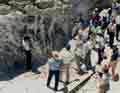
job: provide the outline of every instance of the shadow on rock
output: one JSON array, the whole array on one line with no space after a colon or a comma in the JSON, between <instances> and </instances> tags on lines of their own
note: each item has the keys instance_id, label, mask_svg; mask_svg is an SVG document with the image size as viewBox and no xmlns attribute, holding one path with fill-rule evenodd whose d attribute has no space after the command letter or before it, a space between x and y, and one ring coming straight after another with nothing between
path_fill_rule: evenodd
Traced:
<instances>
[{"instance_id":1,"label":"shadow on rock","mask_svg":"<svg viewBox=\"0 0 120 93\"><path fill-rule=\"evenodd\" d=\"M4 64L3 69L0 69L0 81L8 81L15 78L15 77L19 77L18 76L27 72L31 71L36 74L40 74L40 71L39 73L38 68L42 67L41 66L46 64L47 62L47 57L38 55L33 55L32 60L32 70L29 70L29 71L25 69L25 59L19 60L21 58L17 58L19 59L15 61L14 62L11 67L11 64L10 66L6 63L4 62ZM2 60L4 61L6 60Z\"/></svg>"}]
</instances>

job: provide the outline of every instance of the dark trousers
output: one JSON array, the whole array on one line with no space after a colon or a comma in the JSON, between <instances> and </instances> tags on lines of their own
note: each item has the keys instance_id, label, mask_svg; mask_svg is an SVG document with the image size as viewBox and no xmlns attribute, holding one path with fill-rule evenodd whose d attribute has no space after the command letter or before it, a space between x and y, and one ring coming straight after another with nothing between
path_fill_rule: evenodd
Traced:
<instances>
[{"instance_id":1,"label":"dark trousers","mask_svg":"<svg viewBox=\"0 0 120 93\"><path fill-rule=\"evenodd\" d=\"M103 56L102 52L102 49L100 48L98 48L98 64L102 64L101 63L103 59L102 54Z\"/></svg>"},{"instance_id":2,"label":"dark trousers","mask_svg":"<svg viewBox=\"0 0 120 93\"><path fill-rule=\"evenodd\" d=\"M120 24L117 24L116 29L116 40L120 41L119 40L119 36L120 30Z\"/></svg>"},{"instance_id":3,"label":"dark trousers","mask_svg":"<svg viewBox=\"0 0 120 93\"><path fill-rule=\"evenodd\" d=\"M55 89L56 91L58 87L59 79L60 71L54 71L50 70L49 73L48 79L47 82L47 86L49 86L51 81L52 77L55 76Z\"/></svg>"},{"instance_id":4,"label":"dark trousers","mask_svg":"<svg viewBox=\"0 0 120 93\"><path fill-rule=\"evenodd\" d=\"M109 44L112 49L113 46L115 33L113 32L109 32Z\"/></svg>"},{"instance_id":5,"label":"dark trousers","mask_svg":"<svg viewBox=\"0 0 120 93\"><path fill-rule=\"evenodd\" d=\"M32 56L31 51L25 51L26 59L26 68L27 70L31 70L32 69L32 65L31 60Z\"/></svg>"}]
</instances>

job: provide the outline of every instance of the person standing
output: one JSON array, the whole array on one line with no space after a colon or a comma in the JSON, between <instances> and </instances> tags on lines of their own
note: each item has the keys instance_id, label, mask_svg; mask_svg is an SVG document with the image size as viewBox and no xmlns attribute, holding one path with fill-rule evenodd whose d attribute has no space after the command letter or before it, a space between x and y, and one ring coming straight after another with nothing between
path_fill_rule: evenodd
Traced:
<instances>
[{"instance_id":1,"label":"person standing","mask_svg":"<svg viewBox=\"0 0 120 93\"><path fill-rule=\"evenodd\" d=\"M118 46L114 46L113 48L113 52L111 58L111 63L112 75L112 79L114 80L116 75L115 70L116 72L117 62L118 64L119 51L117 47Z\"/></svg>"},{"instance_id":2,"label":"person standing","mask_svg":"<svg viewBox=\"0 0 120 93\"><path fill-rule=\"evenodd\" d=\"M81 68L80 67L82 63L83 65L83 57L81 47L83 46L83 42L79 42L81 43L78 43L77 42L76 47L74 51L75 60L77 67L78 71L78 75L79 73L80 75L84 73L83 72Z\"/></svg>"},{"instance_id":3,"label":"person standing","mask_svg":"<svg viewBox=\"0 0 120 93\"><path fill-rule=\"evenodd\" d=\"M63 68L64 67L62 70L66 72L64 73L62 74L61 72L62 76L61 74L61 80L63 75L64 74L65 74L65 79L66 77L65 82L67 84L69 84L70 80L70 66L72 61L73 63L74 57L74 56L71 51L71 46L69 44L60 52L60 56L63 60L64 64Z\"/></svg>"},{"instance_id":4,"label":"person standing","mask_svg":"<svg viewBox=\"0 0 120 93\"><path fill-rule=\"evenodd\" d=\"M113 18L111 23L108 25L108 29L109 39L109 44L112 49L114 41L114 40L116 29L116 23L114 18Z\"/></svg>"},{"instance_id":5,"label":"person standing","mask_svg":"<svg viewBox=\"0 0 120 93\"><path fill-rule=\"evenodd\" d=\"M92 69L95 73L95 66L97 65L98 61L98 55L97 48L93 48L91 51L90 59L92 67Z\"/></svg>"},{"instance_id":6,"label":"person standing","mask_svg":"<svg viewBox=\"0 0 120 93\"><path fill-rule=\"evenodd\" d=\"M120 35L120 15L118 14L116 18L116 40L119 41L120 41L119 36L120 38L119 33Z\"/></svg>"},{"instance_id":7,"label":"person standing","mask_svg":"<svg viewBox=\"0 0 120 93\"><path fill-rule=\"evenodd\" d=\"M112 9L110 7L108 10L107 22L110 23L112 20Z\"/></svg>"},{"instance_id":8,"label":"person standing","mask_svg":"<svg viewBox=\"0 0 120 93\"><path fill-rule=\"evenodd\" d=\"M96 72L95 76L94 76L96 81L97 87L97 93L107 93L110 89L110 82L111 76L109 72L109 69L108 68L104 68L100 65L99 64L97 68L96 66Z\"/></svg>"},{"instance_id":9,"label":"person standing","mask_svg":"<svg viewBox=\"0 0 120 93\"><path fill-rule=\"evenodd\" d=\"M49 73L47 83L48 88L49 87L52 77L55 76L55 88L54 88L56 92L58 89L59 80L60 72L60 67L63 63L63 62L59 57L59 56L58 52L52 52L54 53L50 52L48 54L49 58L48 61L49 69Z\"/></svg>"},{"instance_id":10,"label":"person standing","mask_svg":"<svg viewBox=\"0 0 120 93\"><path fill-rule=\"evenodd\" d=\"M26 68L27 70L31 70L32 68L31 57L32 59L31 46L32 46L31 41L29 36L25 36L22 42L23 47L25 52L26 58Z\"/></svg>"},{"instance_id":11,"label":"person standing","mask_svg":"<svg viewBox=\"0 0 120 93\"><path fill-rule=\"evenodd\" d=\"M102 34L98 34L97 36L96 34L96 44L98 48L97 50L98 52L98 64L101 64L101 62L103 58L103 52L105 43L104 38Z\"/></svg>"},{"instance_id":12,"label":"person standing","mask_svg":"<svg viewBox=\"0 0 120 93\"><path fill-rule=\"evenodd\" d=\"M93 47L92 42L90 38L88 38L84 44L83 47L82 51L84 52L84 57L85 55L84 59L84 63L86 67L87 70L90 70L92 67L90 58L91 52Z\"/></svg>"}]
</instances>

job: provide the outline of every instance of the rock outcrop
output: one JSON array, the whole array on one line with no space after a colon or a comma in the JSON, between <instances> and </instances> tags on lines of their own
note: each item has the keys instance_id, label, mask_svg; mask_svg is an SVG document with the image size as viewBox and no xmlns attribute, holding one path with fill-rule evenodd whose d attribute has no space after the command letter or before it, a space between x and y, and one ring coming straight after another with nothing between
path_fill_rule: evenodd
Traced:
<instances>
[{"instance_id":1,"label":"rock outcrop","mask_svg":"<svg viewBox=\"0 0 120 93\"><path fill-rule=\"evenodd\" d=\"M0 0L0 67L2 66L3 68L7 66L9 67L13 66L13 64L17 62L21 63L23 62L24 64L24 53L21 47L21 42L23 38L24 35L30 35L33 46L33 55L44 55L50 49L55 50L59 50L65 46L71 37L72 30L75 25L74 22L74 16L72 10L72 5L71 0ZM78 12L76 14L82 13L85 18L88 13L88 10L92 9L94 4L90 1L92 0L80 0L80 3L77 3L78 7L73 8Z\"/></svg>"}]
</instances>

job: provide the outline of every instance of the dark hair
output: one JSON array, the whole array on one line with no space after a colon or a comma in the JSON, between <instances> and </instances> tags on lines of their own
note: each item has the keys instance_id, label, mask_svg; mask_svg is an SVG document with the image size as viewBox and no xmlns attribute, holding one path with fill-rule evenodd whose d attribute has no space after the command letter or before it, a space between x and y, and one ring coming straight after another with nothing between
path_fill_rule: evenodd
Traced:
<instances>
[{"instance_id":1,"label":"dark hair","mask_svg":"<svg viewBox=\"0 0 120 93\"><path fill-rule=\"evenodd\" d=\"M113 49L113 53L117 52L118 50L118 48L116 47L114 48Z\"/></svg>"},{"instance_id":2,"label":"dark hair","mask_svg":"<svg viewBox=\"0 0 120 93\"><path fill-rule=\"evenodd\" d=\"M103 56L104 59L107 59L107 56Z\"/></svg>"},{"instance_id":3,"label":"dark hair","mask_svg":"<svg viewBox=\"0 0 120 93\"><path fill-rule=\"evenodd\" d=\"M103 73L99 72L98 72L98 74L102 79Z\"/></svg>"},{"instance_id":4,"label":"dark hair","mask_svg":"<svg viewBox=\"0 0 120 93\"><path fill-rule=\"evenodd\" d=\"M53 56L53 54L51 50L48 50L47 53L48 58L52 58Z\"/></svg>"},{"instance_id":5,"label":"dark hair","mask_svg":"<svg viewBox=\"0 0 120 93\"><path fill-rule=\"evenodd\" d=\"M108 68L104 68L103 71L104 73L108 73L109 71L109 69Z\"/></svg>"},{"instance_id":6,"label":"dark hair","mask_svg":"<svg viewBox=\"0 0 120 93\"><path fill-rule=\"evenodd\" d=\"M72 47L68 44L66 47L67 50L69 51L71 48Z\"/></svg>"},{"instance_id":7,"label":"dark hair","mask_svg":"<svg viewBox=\"0 0 120 93\"><path fill-rule=\"evenodd\" d=\"M25 36L24 39L25 40L30 40L30 37L29 36Z\"/></svg>"},{"instance_id":8,"label":"dark hair","mask_svg":"<svg viewBox=\"0 0 120 93\"><path fill-rule=\"evenodd\" d=\"M97 26L101 26L101 21L98 21L97 24Z\"/></svg>"},{"instance_id":9,"label":"dark hair","mask_svg":"<svg viewBox=\"0 0 120 93\"><path fill-rule=\"evenodd\" d=\"M111 8L108 12L109 16L110 15L112 14L112 10Z\"/></svg>"},{"instance_id":10,"label":"dark hair","mask_svg":"<svg viewBox=\"0 0 120 93\"><path fill-rule=\"evenodd\" d=\"M103 17L103 21L106 22L107 21L107 17Z\"/></svg>"}]
</instances>

